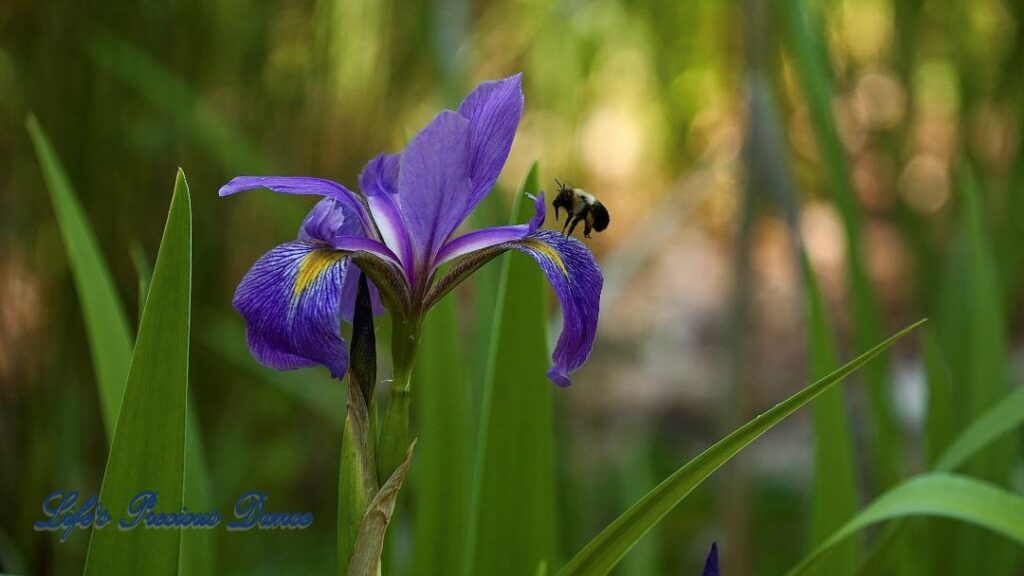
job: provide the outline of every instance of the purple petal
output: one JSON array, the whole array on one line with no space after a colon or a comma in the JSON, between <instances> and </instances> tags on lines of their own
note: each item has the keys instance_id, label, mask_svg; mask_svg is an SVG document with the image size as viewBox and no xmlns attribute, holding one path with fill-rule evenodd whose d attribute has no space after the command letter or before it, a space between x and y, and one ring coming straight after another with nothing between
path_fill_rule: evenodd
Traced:
<instances>
[{"instance_id":1,"label":"purple petal","mask_svg":"<svg viewBox=\"0 0 1024 576\"><path fill-rule=\"evenodd\" d=\"M312 208L304 220L298 235L298 240L324 243L337 250L368 252L400 268L399 258L386 246L376 240L362 236L361 225L350 217L351 213L346 207L332 198L325 198Z\"/></svg>"},{"instance_id":2,"label":"purple petal","mask_svg":"<svg viewBox=\"0 0 1024 576\"><path fill-rule=\"evenodd\" d=\"M330 244L338 237L355 236L364 236L362 224L357 218L353 217L351 212L344 204L333 198L327 197L318 202L307 215L300 228L298 239L302 241L318 241Z\"/></svg>"},{"instance_id":3,"label":"purple petal","mask_svg":"<svg viewBox=\"0 0 1024 576\"><path fill-rule=\"evenodd\" d=\"M580 367L586 360L592 349L598 321L600 296L603 285L603 277L591 252L579 241L550 230L539 230L520 241L514 242L510 246L531 256L541 267L555 291L562 307L563 327L552 357L553 364L547 375L552 382L563 387L571 385L569 374Z\"/></svg>"},{"instance_id":4,"label":"purple petal","mask_svg":"<svg viewBox=\"0 0 1024 576\"><path fill-rule=\"evenodd\" d=\"M219 189L219 196L226 196L244 191L261 188L266 188L278 193L300 195L318 195L330 198L338 201L349 217L360 223L363 230L362 235L370 235L373 229L371 220L363 204L356 194L342 185L332 181L320 178L306 177L251 176L240 176L233 179Z\"/></svg>"},{"instance_id":5,"label":"purple petal","mask_svg":"<svg viewBox=\"0 0 1024 576\"><path fill-rule=\"evenodd\" d=\"M284 370L323 364L335 378L344 377L348 363L348 348L340 333L340 319L342 315L342 289L348 272L356 269L343 254L332 250L319 243L294 241L281 244L262 256L242 279L234 298L234 305L246 320L249 347L253 355L260 363L276 369Z\"/></svg>"},{"instance_id":6,"label":"purple petal","mask_svg":"<svg viewBox=\"0 0 1024 576\"><path fill-rule=\"evenodd\" d=\"M443 111L415 136L402 155L398 181L398 203L410 237L418 267L426 267L461 222L466 211L470 188L468 164L470 133L469 122L457 113L450 111Z\"/></svg>"},{"instance_id":7,"label":"purple petal","mask_svg":"<svg viewBox=\"0 0 1024 576\"><path fill-rule=\"evenodd\" d=\"M485 82L476 87L461 103L457 111L470 122L471 132L469 170L473 188L464 216L487 194L494 185L507 159L522 113L524 102L520 73L501 80Z\"/></svg>"},{"instance_id":8,"label":"purple petal","mask_svg":"<svg viewBox=\"0 0 1024 576\"><path fill-rule=\"evenodd\" d=\"M536 231L544 223L546 211L544 193L542 190L537 197L527 194L535 202L535 214L527 224L501 226L483 229L465 234L447 243L439 253L436 259L436 265L440 265L457 257L473 251L512 241L520 240Z\"/></svg>"},{"instance_id":9,"label":"purple petal","mask_svg":"<svg viewBox=\"0 0 1024 576\"><path fill-rule=\"evenodd\" d=\"M413 282L414 264L411 243L407 229L396 199L400 156L382 154L369 161L360 174L360 187L367 198L368 205L378 229L384 242L398 257L408 280Z\"/></svg>"},{"instance_id":10,"label":"purple petal","mask_svg":"<svg viewBox=\"0 0 1024 576\"><path fill-rule=\"evenodd\" d=\"M717 543L713 543L706 561L703 573L703 576L719 576L719 567Z\"/></svg>"}]
</instances>

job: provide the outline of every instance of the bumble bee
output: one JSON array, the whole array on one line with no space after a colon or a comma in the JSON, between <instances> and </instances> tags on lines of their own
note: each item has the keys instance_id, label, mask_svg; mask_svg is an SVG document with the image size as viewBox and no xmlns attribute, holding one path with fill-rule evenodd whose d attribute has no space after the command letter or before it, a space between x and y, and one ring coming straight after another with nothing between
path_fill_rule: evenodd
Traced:
<instances>
[{"instance_id":1,"label":"bumble bee","mask_svg":"<svg viewBox=\"0 0 1024 576\"><path fill-rule=\"evenodd\" d=\"M576 226L580 221L584 221L584 237L590 238L591 229L600 232L605 230L610 221L609 213L603 204L593 195L579 188L574 188L555 179L558 186L558 192L553 202L557 222L559 215L559 209L564 208L568 215L567 220L562 230L563 234L567 236L572 234Z\"/></svg>"}]
</instances>

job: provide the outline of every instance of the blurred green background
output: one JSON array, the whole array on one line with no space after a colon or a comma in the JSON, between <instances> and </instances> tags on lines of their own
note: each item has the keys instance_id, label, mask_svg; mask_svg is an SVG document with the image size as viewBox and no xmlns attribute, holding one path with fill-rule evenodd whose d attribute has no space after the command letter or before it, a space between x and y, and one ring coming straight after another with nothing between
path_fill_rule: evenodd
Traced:
<instances>
[{"instance_id":1,"label":"blurred green background","mask_svg":"<svg viewBox=\"0 0 1024 576\"><path fill-rule=\"evenodd\" d=\"M505 222L513 192L534 159L549 192L556 176L592 191L609 207L613 225L590 241L606 276L598 344L571 389L554 391L560 548L569 555L647 490L714 440L911 320L929 316L930 364L918 337L856 376L840 398L851 447L849 490L860 504L907 475L926 468L953 434L1023 380L1024 299L1024 4L1011 0L672 1L662 0L415 2L360 0L149 2L6 0L0 12L0 569L35 574L78 573L88 540L81 532L65 543L31 530L44 496L59 487L98 492L107 449L80 307L53 212L23 121L34 112L61 157L129 308L138 303L136 266L156 255L175 167L188 173L194 212L193 337L190 384L218 508L226 511L246 489L266 490L274 510L311 510L318 519L308 531L217 533L219 572L237 574L332 573L342 391L322 370L275 374L251 360L230 298L238 281L258 255L293 236L311 201L259 192L221 201L216 188L238 174L317 175L355 187L361 164L380 151L396 151L441 107L453 107L477 82L523 71L526 109L508 165L473 226ZM820 447L834 440L835 420L807 411L779 426L697 491L625 560L621 574L695 574L712 539L721 542L724 574L778 574L803 556L815 540L813 500L823 494ZM498 265L493 264L454 294L464 402L476 407L483 372ZM972 462L969 472L1020 492L1021 451L1010 438ZM825 333L810 334L800 249L804 248L824 295ZM396 529L395 567L415 575L409 516ZM992 541L1005 559L985 574L1024 574L1024 554ZM942 549L934 538L929 547L907 545L926 556ZM937 405L937 379L950 394Z\"/></svg>"}]
</instances>

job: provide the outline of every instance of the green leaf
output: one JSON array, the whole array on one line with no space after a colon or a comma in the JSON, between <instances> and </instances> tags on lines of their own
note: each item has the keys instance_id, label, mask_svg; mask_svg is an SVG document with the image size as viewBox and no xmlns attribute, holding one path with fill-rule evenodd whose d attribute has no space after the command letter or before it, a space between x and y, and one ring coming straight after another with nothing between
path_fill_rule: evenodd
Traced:
<instances>
[{"instance_id":1,"label":"green leaf","mask_svg":"<svg viewBox=\"0 0 1024 576\"><path fill-rule=\"evenodd\" d=\"M949 445L937 461L934 468L941 471L953 471L963 465L984 448L1024 423L1024 388L1019 388L1007 396L975 421L958 435Z\"/></svg>"},{"instance_id":2,"label":"green leaf","mask_svg":"<svg viewBox=\"0 0 1024 576\"><path fill-rule=\"evenodd\" d=\"M980 188L969 162L963 160L960 166L959 189L963 203L961 235L951 251L951 261L944 286L943 305L937 326L944 359L948 364L952 386L953 430L959 432L1002 399L1010 389L1007 324L1002 292L984 221ZM949 552L953 558L943 568L953 574L973 574L979 571L996 576L1006 574L1013 551L1009 545L973 527L933 523L937 531L936 542L955 538L959 546ZM965 470L969 475L1005 486L1009 480L1015 450L1013 437L1006 437L973 455Z\"/></svg>"},{"instance_id":3,"label":"green leaf","mask_svg":"<svg viewBox=\"0 0 1024 576\"><path fill-rule=\"evenodd\" d=\"M183 501L187 509L195 511L206 511L213 510L215 505L204 449L201 439L202 435L195 414L194 403L189 399L187 406L187 430ZM214 534L211 530L192 530L183 531L181 549L179 574L183 576L212 576L217 573Z\"/></svg>"},{"instance_id":4,"label":"green leaf","mask_svg":"<svg viewBox=\"0 0 1024 576\"><path fill-rule=\"evenodd\" d=\"M927 387L927 408L925 428L927 441L928 461L934 465L939 456L948 446L955 432L953 391L948 369L933 328L930 327L923 332L922 345Z\"/></svg>"},{"instance_id":5,"label":"green leaf","mask_svg":"<svg viewBox=\"0 0 1024 576\"><path fill-rule=\"evenodd\" d=\"M103 419L108 438L113 436L131 361L132 340L130 328L110 271L101 253L91 226L49 141L35 117L29 116L26 123L28 131L35 148L52 201L79 297L92 357Z\"/></svg>"},{"instance_id":6,"label":"green leaf","mask_svg":"<svg viewBox=\"0 0 1024 576\"><path fill-rule=\"evenodd\" d=\"M409 469L416 442L414 439L408 448L404 460L374 495L359 526L354 548L347 570L348 576L373 576L381 573L381 559L387 528L392 519L399 493Z\"/></svg>"},{"instance_id":7,"label":"green leaf","mask_svg":"<svg viewBox=\"0 0 1024 576\"><path fill-rule=\"evenodd\" d=\"M517 575L532 573L541 561L554 562L557 552L557 530L553 433L553 387L546 377L549 354L547 345L548 285L539 268L528 258L510 254L503 257L488 365L482 396L479 434L473 482L466 559L463 566L464 574ZM532 210L530 203L522 201L524 194L538 192L538 167L534 164L519 191L512 213L516 222L527 221Z\"/></svg>"},{"instance_id":8,"label":"green leaf","mask_svg":"<svg viewBox=\"0 0 1024 576\"><path fill-rule=\"evenodd\" d=\"M814 430L814 456L815 460L811 530L811 544L820 544L836 529L855 514L858 507L858 498L852 440L844 393L842 387L836 387L821 394L811 407ZM800 252L804 278L809 320L808 350L811 361L811 377L817 379L826 376L830 368L838 363L838 355L827 317L825 306L814 271L805 252ZM823 570L831 575L854 574L859 551L859 542L852 540L843 544Z\"/></svg>"},{"instance_id":9,"label":"green leaf","mask_svg":"<svg viewBox=\"0 0 1024 576\"><path fill-rule=\"evenodd\" d=\"M895 342L926 320L920 320L873 347L842 367L807 387L741 427L690 461L651 491L587 544L559 573L564 576L575 575L603 575L611 571L627 551L631 548L692 491L716 470L765 432L804 405L880 354Z\"/></svg>"},{"instance_id":10,"label":"green leaf","mask_svg":"<svg viewBox=\"0 0 1024 576\"><path fill-rule=\"evenodd\" d=\"M808 573L827 552L845 539L872 524L887 520L912 516L937 516L954 519L988 529L1024 545L1024 498L995 486L972 478L942 473L931 473L915 477L888 491L859 513L789 572L787 576L795 576Z\"/></svg>"},{"instance_id":11,"label":"green leaf","mask_svg":"<svg viewBox=\"0 0 1024 576\"><path fill-rule=\"evenodd\" d=\"M415 502L414 537L414 564L417 574L424 576L456 574L461 571L464 549L471 467L470 458L470 434L467 387L463 377L463 350L460 346L456 309L456 297L449 295L433 307L423 324L414 381L419 392L413 396L418 422L417 463L411 473Z\"/></svg>"},{"instance_id":12,"label":"green leaf","mask_svg":"<svg viewBox=\"0 0 1024 576\"><path fill-rule=\"evenodd\" d=\"M121 405L125 382L132 359L132 338L122 304L110 273L91 228L49 143L37 120L31 115L27 122L29 133L36 147L57 213L59 224L79 294L96 373L98 389L108 437L112 437ZM190 415L185 486L185 504L193 510L207 510L211 508L212 498L197 422ZM185 535L182 550L183 573L194 575L213 574L213 544L210 532L194 530ZM139 279L139 319L147 299L152 270L140 246L132 245L131 254Z\"/></svg>"},{"instance_id":13,"label":"green leaf","mask_svg":"<svg viewBox=\"0 0 1024 576\"><path fill-rule=\"evenodd\" d=\"M933 470L944 472L952 472L961 467L984 448L1024 423L1024 388L1014 391L980 417L948 443L948 447L936 459ZM863 566L861 573L872 574L878 571L867 570L897 555L895 548L901 532L906 528L905 521L894 522L886 533L879 537ZM928 538L934 540L932 532L917 535L917 539Z\"/></svg>"},{"instance_id":14,"label":"green leaf","mask_svg":"<svg viewBox=\"0 0 1024 576\"><path fill-rule=\"evenodd\" d=\"M788 0L789 32L787 36L793 44L792 49L798 72L798 77L807 105L818 146L822 151L827 171L827 188L839 210L844 225L847 269L853 306L854 333L857 346L864 348L882 338L881 315L862 261L861 220L844 148L839 136L832 107L831 75L825 45L820 33L823 27L806 0ZM875 465L878 486L884 489L894 484L901 476L899 468L901 437L890 406L885 355L863 371L870 405L872 435L871 442L871 460Z\"/></svg>"},{"instance_id":15,"label":"green leaf","mask_svg":"<svg viewBox=\"0 0 1024 576\"><path fill-rule=\"evenodd\" d=\"M189 192L183 174L179 170L148 299L145 308L100 492L100 500L112 512L113 520L105 528L93 530L86 559L85 575L100 575L125 573L174 576L178 575L181 529L120 529L116 524L131 500L141 490L151 490L159 493L157 511L178 511L182 508L185 459L188 360L191 287L191 214Z\"/></svg>"}]
</instances>

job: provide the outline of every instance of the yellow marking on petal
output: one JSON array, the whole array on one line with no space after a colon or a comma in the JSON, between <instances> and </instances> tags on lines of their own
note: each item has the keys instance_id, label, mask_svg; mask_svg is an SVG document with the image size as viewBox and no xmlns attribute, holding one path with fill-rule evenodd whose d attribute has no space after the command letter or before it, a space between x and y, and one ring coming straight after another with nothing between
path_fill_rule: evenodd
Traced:
<instances>
[{"instance_id":1,"label":"yellow marking on petal","mask_svg":"<svg viewBox=\"0 0 1024 576\"><path fill-rule=\"evenodd\" d=\"M303 293L327 271L329 267L344 258L344 253L323 249L319 249L311 252L305 256L299 264L293 291L293 300L297 300Z\"/></svg>"},{"instance_id":2,"label":"yellow marking on petal","mask_svg":"<svg viewBox=\"0 0 1024 576\"><path fill-rule=\"evenodd\" d=\"M547 244L533 239L527 239L522 241L523 245L541 254L555 264L561 271L566 278L569 278L569 274L560 254L553 248Z\"/></svg>"}]
</instances>

